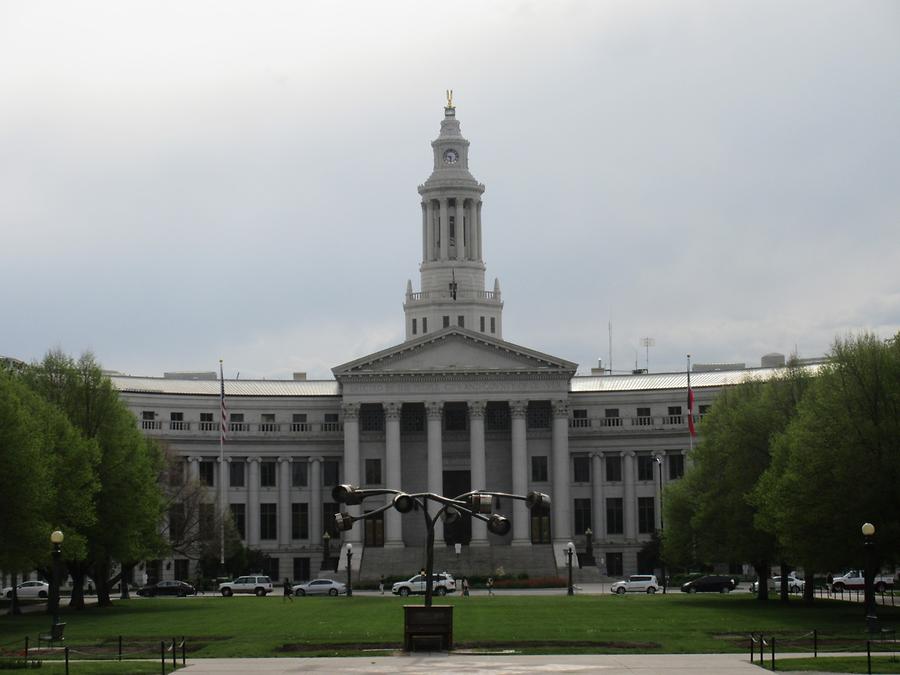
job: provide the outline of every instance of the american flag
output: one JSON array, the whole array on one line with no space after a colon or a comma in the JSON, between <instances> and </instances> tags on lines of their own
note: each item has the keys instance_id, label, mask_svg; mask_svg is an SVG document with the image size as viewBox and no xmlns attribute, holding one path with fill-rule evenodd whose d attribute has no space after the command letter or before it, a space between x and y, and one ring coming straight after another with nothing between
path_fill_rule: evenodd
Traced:
<instances>
[{"instance_id":1,"label":"american flag","mask_svg":"<svg viewBox=\"0 0 900 675\"><path fill-rule=\"evenodd\" d=\"M221 418L220 429L220 443L224 443L227 439L227 414L225 396L224 379L222 367L222 360L220 360L220 414Z\"/></svg>"},{"instance_id":2,"label":"american flag","mask_svg":"<svg viewBox=\"0 0 900 675\"><path fill-rule=\"evenodd\" d=\"M687 417L689 432L692 437L696 437L696 432L693 418L694 396L690 383L690 356L688 356L687 383Z\"/></svg>"}]
</instances>

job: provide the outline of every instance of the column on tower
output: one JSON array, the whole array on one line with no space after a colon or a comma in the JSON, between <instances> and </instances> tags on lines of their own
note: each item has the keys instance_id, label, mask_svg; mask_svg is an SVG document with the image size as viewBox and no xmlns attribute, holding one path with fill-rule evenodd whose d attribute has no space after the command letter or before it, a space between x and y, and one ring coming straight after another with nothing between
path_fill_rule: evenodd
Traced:
<instances>
[{"instance_id":1,"label":"column on tower","mask_svg":"<svg viewBox=\"0 0 900 675\"><path fill-rule=\"evenodd\" d=\"M572 533L570 513L571 509L569 473L568 422L568 402L564 400L557 400L552 402L553 417L552 424L552 461L553 465L552 480L552 505L553 521L552 525L553 537L555 541L564 543L571 539Z\"/></svg>"},{"instance_id":2,"label":"column on tower","mask_svg":"<svg viewBox=\"0 0 900 675\"><path fill-rule=\"evenodd\" d=\"M359 477L360 456L359 447L359 404L353 403L345 403L342 407L344 426L344 482L354 486L359 486L360 482ZM360 527L352 527L345 535L347 542L354 543L360 542ZM352 516L360 516L360 506L346 506L346 511Z\"/></svg>"},{"instance_id":3,"label":"column on tower","mask_svg":"<svg viewBox=\"0 0 900 675\"><path fill-rule=\"evenodd\" d=\"M423 262L428 262L430 259L429 251L430 251L428 222L427 217L427 207L425 201L421 202L422 214L422 258Z\"/></svg>"},{"instance_id":4,"label":"column on tower","mask_svg":"<svg viewBox=\"0 0 900 675\"><path fill-rule=\"evenodd\" d=\"M455 217L456 239L456 260L466 260L466 254L465 219L464 202L464 198L458 196L455 201Z\"/></svg>"},{"instance_id":5,"label":"column on tower","mask_svg":"<svg viewBox=\"0 0 900 675\"><path fill-rule=\"evenodd\" d=\"M440 204L439 226L440 230L440 252L439 259L445 261L449 259L449 239L448 198L442 197L439 202Z\"/></svg>"},{"instance_id":6,"label":"column on tower","mask_svg":"<svg viewBox=\"0 0 900 675\"><path fill-rule=\"evenodd\" d=\"M310 459L310 470L309 474L310 488L310 495L309 514L310 520L309 531L311 543L320 543L324 532L322 510L323 503L322 496L322 486L321 463L322 459L319 457L314 457Z\"/></svg>"},{"instance_id":7,"label":"column on tower","mask_svg":"<svg viewBox=\"0 0 900 675\"><path fill-rule=\"evenodd\" d=\"M484 420L486 405L485 401L469 401L468 405L470 436L470 472L471 490L482 490L487 489L486 480L486 466ZM479 546L488 545L486 525L483 521L472 518L472 532L471 545Z\"/></svg>"},{"instance_id":8,"label":"column on tower","mask_svg":"<svg viewBox=\"0 0 900 675\"><path fill-rule=\"evenodd\" d=\"M251 457L248 461L248 488L247 511L247 545L255 547L259 545L260 524L259 515L259 467L260 459L257 457Z\"/></svg>"},{"instance_id":9,"label":"column on tower","mask_svg":"<svg viewBox=\"0 0 900 675\"><path fill-rule=\"evenodd\" d=\"M291 503L290 495L291 473L291 457L283 456L278 458L279 464L278 487L278 541L280 546L285 547L289 546L291 542Z\"/></svg>"},{"instance_id":10,"label":"column on tower","mask_svg":"<svg viewBox=\"0 0 900 675\"><path fill-rule=\"evenodd\" d=\"M483 260L482 237L482 222L481 218L482 202L479 200L475 200L473 211L473 221L475 232L473 238L475 242L476 255L475 260Z\"/></svg>"},{"instance_id":11,"label":"column on tower","mask_svg":"<svg viewBox=\"0 0 900 675\"><path fill-rule=\"evenodd\" d=\"M401 464L401 443L400 436L401 404L395 403L384 403L385 425L385 483L388 488L399 490L402 483ZM403 547L402 522L401 514L393 508L385 510L385 547Z\"/></svg>"},{"instance_id":12,"label":"column on tower","mask_svg":"<svg viewBox=\"0 0 900 675\"><path fill-rule=\"evenodd\" d=\"M427 426L427 490L441 495L443 487L442 421L443 402L427 402L426 406ZM439 518L435 525L435 542L443 540L443 524ZM446 202L442 199L442 209Z\"/></svg>"},{"instance_id":13,"label":"column on tower","mask_svg":"<svg viewBox=\"0 0 900 675\"><path fill-rule=\"evenodd\" d=\"M632 451L624 453L623 464L623 484L624 536L626 541L634 541L636 537L635 500L635 477L634 475L635 453Z\"/></svg>"},{"instance_id":14,"label":"column on tower","mask_svg":"<svg viewBox=\"0 0 900 675\"><path fill-rule=\"evenodd\" d=\"M522 495L527 491L527 401L511 401L509 405L511 418L511 451L512 493ZM513 522L513 545L530 545L528 508L522 500L512 500Z\"/></svg>"}]
</instances>

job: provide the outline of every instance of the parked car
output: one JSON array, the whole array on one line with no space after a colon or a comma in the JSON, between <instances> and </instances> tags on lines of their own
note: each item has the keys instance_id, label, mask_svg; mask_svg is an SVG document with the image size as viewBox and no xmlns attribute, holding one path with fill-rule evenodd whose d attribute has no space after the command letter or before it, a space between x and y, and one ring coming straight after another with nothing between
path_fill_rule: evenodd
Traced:
<instances>
[{"instance_id":1,"label":"parked car","mask_svg":"<svg viewBox=\"0 0 900 675\"><path fill-rule=\"evenodd\" d=\"M727 593L735 589L737 585L735 578L719 575L706 575L683 584L681 588L682 592L690 593L703 592L716 592Z\"/></svg>"},{"instance_id":2,"label":"parked car","mask_svg":"<svg viewBox=\"0 0 900 675\"><path fill-rule=\"evenodd\" d=\"M144 597L149 597L169 595L171 596L184 597L188 595L195 595L196 591L195 587L188 583L176 580L168 580L146 585L138 590L137 594Z\"/></svg>"},{"instance_id":3,"label":"parked car","mask_svg":"<svg viewBox=\"0 0 900 675\"><path fill-rule=\"evenodd\" d=\"M49 584L42 581L27 581L16 585L16 594L19 599L36 598L47 598L49 595ZM12 586L1 589L0 593L4 597L12 599Z\"/></svg>"},{"instance_id":4,"label":"parked car","mask_svg":"<svg viewBox=\"0 0 900 675\"><path fill-rule=\"evenodd\" d=\"M232 581L221 583L218 588L223 596L228 597L236 593L252 593L258 596L264 596L273 591L273 586L271 580L268 576L256 575L251 575L247 576L242 576Z\"/></svg>"},{"instance_id":5,"label":"parked car","mask_svg":"<svg viewBox=\"0 0 900 675\"><path fill-rule=\"evenodd\" d=\"M627 592L644 592L650 594L655 594L659 587L657 579L654 575L631 575L628 579L615 582L610 587L611 592L619 594L624 594Z\"/></svg>"},{"instance_id":6,"label":"parked car","mask_svg":"<svg viewBox=\"0 0 900 675\"><path fill-rule=\"evenodd\" d=\"M340 594L346 594L347 589L345 584L329 579L316 579L311 581L293 586L292 589L293 594L297 596L314 595L327 595L336 596Z\"/></svg>"},{"instance_id":7,"label":"parked car","mask_svg":"<svg viewBox=\"0 0 900 675\"><path fill-rule=\"evenodd\" d=\"M393 594L405 597L411 594L424 594L426 591L426 575L418 574L408 580L394 583L391 590ZM433 593L442 596L456 591L456 583L454 578L447 572L432 574Z\"/></svg>"},{"instance_id":8,"label":"parked car","mask_svg":"<svg viewBox=\"0 0 900 675\"><path fill-rule=\"evenodd\" d=\"M805 587L805 580L795 576L792 572L788 577L788 591L791 593L802 593ZM781 582L781 576L775 576L768 579L767 587L770 593L780 592ZM759 587L759 581L754 581L751 585L750 592L754 593L758 593Z\"/></svg>"},{"instance_id":9,"label":"parked car","mask_svg":"<svg viewBox=\"0 0 900 675\"><path fill-rule=\"evenodd\" d=\"M832 583L832 592L840 593L844 590L864 590L865 586L864 571L862 570L854 569L846 571L840 575L834 577ZM887 575L876 575L873 579L873 587L876 592L880 593L894 586L894 578Z\"/></svg>"}]
</instances>

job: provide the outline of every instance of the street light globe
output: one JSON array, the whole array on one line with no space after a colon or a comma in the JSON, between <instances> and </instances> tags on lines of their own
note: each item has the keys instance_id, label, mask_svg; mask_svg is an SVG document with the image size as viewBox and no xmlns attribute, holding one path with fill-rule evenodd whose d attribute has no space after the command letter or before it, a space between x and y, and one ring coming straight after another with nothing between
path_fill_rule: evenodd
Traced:
<instances>
[{"instance_id":1,"label":"street light globe","mask_svg":"<svg viewBox=\"0 0 900 675\"><path fill-rule=\"evenodd\" d=\"M347 543L347 552L350 553L351 553L353 548L352 543Z\"/></svg>"},{"instance_id":2,"label":"street light globe","mask_svg":"<svg viewBox=\"0 0 900 675\"><path fill-rule=\"evenodd\" d=\"M868 522L867 522L862 525L861 529L864 536L870 536L874 535L875 531L875 526Z\"/></svg>"},{"instance_id":3,"label":"street light globe","mask_svg":"<svg viewBox=\"0 0 900 675\"><path fill-rule=\"evenodd\" d=\"M50 538L51 543L58 545L63 543L64 537L62 530L56 530L51 533Z\"/></svg>"},{"instance_id":4,"label":"street light globe","mask_svg":"<svg viewBox=\"0 0 900 675\"><path fill-rule=\"evenodd\" d=\"M575 547L574 546L573 542L569 541L566 546L566 549L570 552L574 552Z\"/></svg>"}]
</instances>

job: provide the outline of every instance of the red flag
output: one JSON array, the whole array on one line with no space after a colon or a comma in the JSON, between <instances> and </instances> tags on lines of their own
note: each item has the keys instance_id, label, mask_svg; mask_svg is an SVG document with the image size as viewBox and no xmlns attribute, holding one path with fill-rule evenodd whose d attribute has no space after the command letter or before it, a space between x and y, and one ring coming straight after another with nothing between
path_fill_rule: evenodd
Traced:
<instances>
[{"instance_id":1,"label":"red flag","mask_svg":"<svg viewBox=\"0 0 900 675\"><path fill-rule=\"evenodd\" d=\"M220 426L220 444L224 444L227 439L226 425L227 423L227 414L225 397L224 378L222 371L222 362L220 359L220 415L221 419Z\"/></svg>"},{"instance_id":2,"label":"red flag","mask_svg":"<svg viewBox=\"0 0 900 675\"><path fill-rule=\"evenodd\" d=\"M691 436L696 437L696 432L693 419L694 395L690 383L690 368L688 365L687 378L687 387L688 391L687 406L687 415L689 432Z\"/></svg>"}]
</instances>

